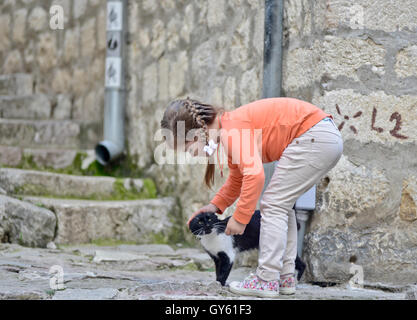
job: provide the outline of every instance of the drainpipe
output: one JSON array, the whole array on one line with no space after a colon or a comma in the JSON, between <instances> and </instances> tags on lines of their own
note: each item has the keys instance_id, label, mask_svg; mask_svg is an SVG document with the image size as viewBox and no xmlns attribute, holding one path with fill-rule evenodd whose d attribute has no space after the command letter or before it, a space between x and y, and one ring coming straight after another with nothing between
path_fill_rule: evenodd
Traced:
<instances>
[{"instance_id":1,"label":"drainpipe","mask_svg":"<svg viewBox=\"0 0 417 320\"><path fill-rule=\"evenodd\" d=\"M263 98L281 97L282 79L283 41L283 18L284 0L265 0L265 19L264 48L263 93ZM297 242L297 253L301 257L302 253L305 230L307 222L310 216L311 211L315 209L315 195L316 189L315 185L298 199L294 207L297 219L300 225ZM276 165L276 161L264 164L265 180L264 188L262 194L269 183Z\"/></svg>"},{"instance_id":2,"label":"drainpipe","mask_svg":"<svg viewBox=\"0 0 417 320\"><path fill-rule=\"evenodd\" d=\"M263 74L263 98L281 97L282 79L282 56L283 34L283 0L265 0L265 7L264 38L264 51ZM272 176L276 162L264 164L265 182L262 195Z\"/></svg>"},{"instance_id":3,"label":"drainpipe","mask_svg":"<svg viewBox=\"0 0 417 320\"><path fill-rule=\"evenodd\" d=\"M104 120L104 140L97 144L95 149L97 161L102 165L106 165L123 153L125 141L124 128L124 122L125 90L125 65L124 61L125 53L125 38L127 26L127 0L107 0L107 49L105 79L105 97Z\"/></svg>"}]
</instances>

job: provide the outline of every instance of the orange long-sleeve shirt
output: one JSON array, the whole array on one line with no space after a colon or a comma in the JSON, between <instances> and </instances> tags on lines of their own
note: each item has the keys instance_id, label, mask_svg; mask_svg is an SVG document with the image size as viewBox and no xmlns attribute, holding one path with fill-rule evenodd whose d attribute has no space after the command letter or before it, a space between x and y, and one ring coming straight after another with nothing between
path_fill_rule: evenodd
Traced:
<instances>
[{"instance_id":1,"label":"orange long-sleeve shirt","mask_svg":"<svg viewBox=\"0 0 417 320\"><path fill-rule=\"evenodd\" d=\"M271 162L279 159L285 149L291 142L326 117L333 117L317 107L307 102L292 98L269 98L256 101L240 107L230 112L225 112L221 118L221 142L225 147L228 158L229 176L225 183L211 201L222 212L233 203L240 196L236 210L232 216L239 222L245 224L249 223L263 188L265 178L262 163Z\"/></svg>"}]
</instances>

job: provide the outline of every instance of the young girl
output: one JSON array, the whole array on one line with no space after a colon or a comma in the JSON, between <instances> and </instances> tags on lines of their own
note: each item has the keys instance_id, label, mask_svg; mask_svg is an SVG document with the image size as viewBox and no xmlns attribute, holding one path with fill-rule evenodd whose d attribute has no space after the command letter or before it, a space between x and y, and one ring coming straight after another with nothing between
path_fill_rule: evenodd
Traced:
<instances>
[{"instance_id":1,"label":"young girl","mask_svg":"<svg viewBox=\"0 0 417 320\"><path fill-rule=\"evenodd\" d=\"M229 175L226 181L209 204L203 207L193 214L189 221L196 215L202 212L216 212L220 214L240 197L235 212L228 222L226 231L227 235L243 234L246 226L250 220L262 191L265 179L262 164L278 160L275 170L260 202L261 220L258 267L255 274L251 274L241 282L231 282L230 289L233 293L265 297L276 297L280 294L295 294L294 263L297 252L297 230L295 213L293 207L297 199L321 179L329 170L333 168L341 157L343 146L341 135L334 123L331 116L312 104L292 98L272 98L259 100L240 107L230 112L226 112L213 106L189 98L171 102L165 111L161 124L162 128L169 129L173 134L173 141L166 141L175 149L185 148L194 155L203 150L209 158L205 176L205 183L210 187L214 180L215 165L213 159L218 151L219 145L223 146L228 158ZM204 134L203 144L201 139L186 141L177 138L177 125L181 120L185 125L185 135L192 130L201 130Z\"/></svg>"}]
</instances>

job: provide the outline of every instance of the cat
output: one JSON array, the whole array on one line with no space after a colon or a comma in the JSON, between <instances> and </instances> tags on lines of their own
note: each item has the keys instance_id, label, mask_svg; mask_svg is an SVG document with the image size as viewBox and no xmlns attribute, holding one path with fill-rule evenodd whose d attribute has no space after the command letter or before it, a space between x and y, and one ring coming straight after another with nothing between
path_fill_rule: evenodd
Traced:
<instances>
[{"instance_id":1,"label":"cat","mask_svg":"<svg viewBox=\"0 0 417 320\"><path fill-rule=\"evenodd\" d=\"M199 239L202 246L213 260L215 264L216 280L220 282L224 287L231 270L237 253L254 249L258 249L259 245L260 224L261 216L260 211L256 210L242 235L226 236L225 231L229 217L223 220L218 219L217 215L212 212L204 212L199 214L190 221L189 227L191 232ZM297 278L299 281L307 265L297 256L295 262L295 267L297 271Z\"/></svg>"}]
</instances>

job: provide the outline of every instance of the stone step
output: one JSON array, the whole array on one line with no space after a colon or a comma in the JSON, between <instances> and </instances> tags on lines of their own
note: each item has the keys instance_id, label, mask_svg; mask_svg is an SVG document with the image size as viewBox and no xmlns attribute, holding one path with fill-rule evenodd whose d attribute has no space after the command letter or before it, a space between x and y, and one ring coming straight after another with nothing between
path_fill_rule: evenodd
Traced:
<instances>
[{"instance_id":1,"label":"stone step","mask_svg":"<svg viewBox=\"0 0 417 320\"><path fill-rule=\"evenodd\" d=\"M52 111L52 107L51 103L46 95L42 94L38 94L34 95L8 96L0 96L0 118L13 119L38 119L36 120L48 119L51 117Z\"/></svg>"},{"instance_id":2,"label":"stone step","mask_svg":"<svg viewBox=\"0 0 417 320\"><path fill-rule=\"evenodd\" d=\"M95 154L94 150L85 150L63 149L36 149L7 146L0 146L0 166L13 167L17 167L21 165L24 158L29 159L37 169L62 169L71 166L75 161L77 154L86 154L88 158L94 158Z\"/></svg>"},{"instance_id":3,"label":"stone step","mask_svg":"<svg viewBox=\"0 0 417 320\"><path fill-rule=\"evenodd\" d=\"M18 96L23 95L31 95L33 92L33 76L30 74L11 74L9 75L0 75L0 95Z\"/></svg>"},{"instance_id":4,"label":"stone step","mask_svg":"<svg viewBox=\"0 0 417 320\"><path fill-rule=\"evenodd\" d=\"M18 243L25 246L46 247L47 243L53 240L56 227L56 218L53 212L35 205L6 196L0 195L0 243L4 241L12 243Z\"/></svg>"},{"instance_id":5,"label":"stone step","mask_svg":"<svg viewBox=\"0 0 417 320\"><path fill-rule=\"evenodd\" d=\"M0 119L0 145L7 146L30 148L61 149L92 149L101 138L102 128L102 124L98 122L80 122L64 120L32 120L10 119Z\"/></svg>"},{"instance_id":6,"label":"stone step","mask_svg":"<svg viewBox=\"0 0 417 320\"><path fill-rule=\"evenodd\" d=\"M111 239L145 244L149 243L174 241L180 234L178 227L178 219L179 213L175 198L165 198L127 201L97 201L56 199L37 197L24 197L24 200L46 208L54 212L57 218L57 233L54 242L58 244L65 244L88 243L96 240Z\"/></svg>"},{"instance_id":7,"label":"stone step","mask_svg":"<svg viewBox=\"0 0 417 320\"><path fill-rule=\"evenodd\" d=\"M23 196L21 195L44 196L57 198L61 197L66 198L104 200L123 200L151 198L156 196L155 188L153 182L148 179L132 179L130 178L120 179L112 177L102 177L80 176L39 171L7 168L0 168L0 187L9 194Z\"/></svg>"}]
</instances>

